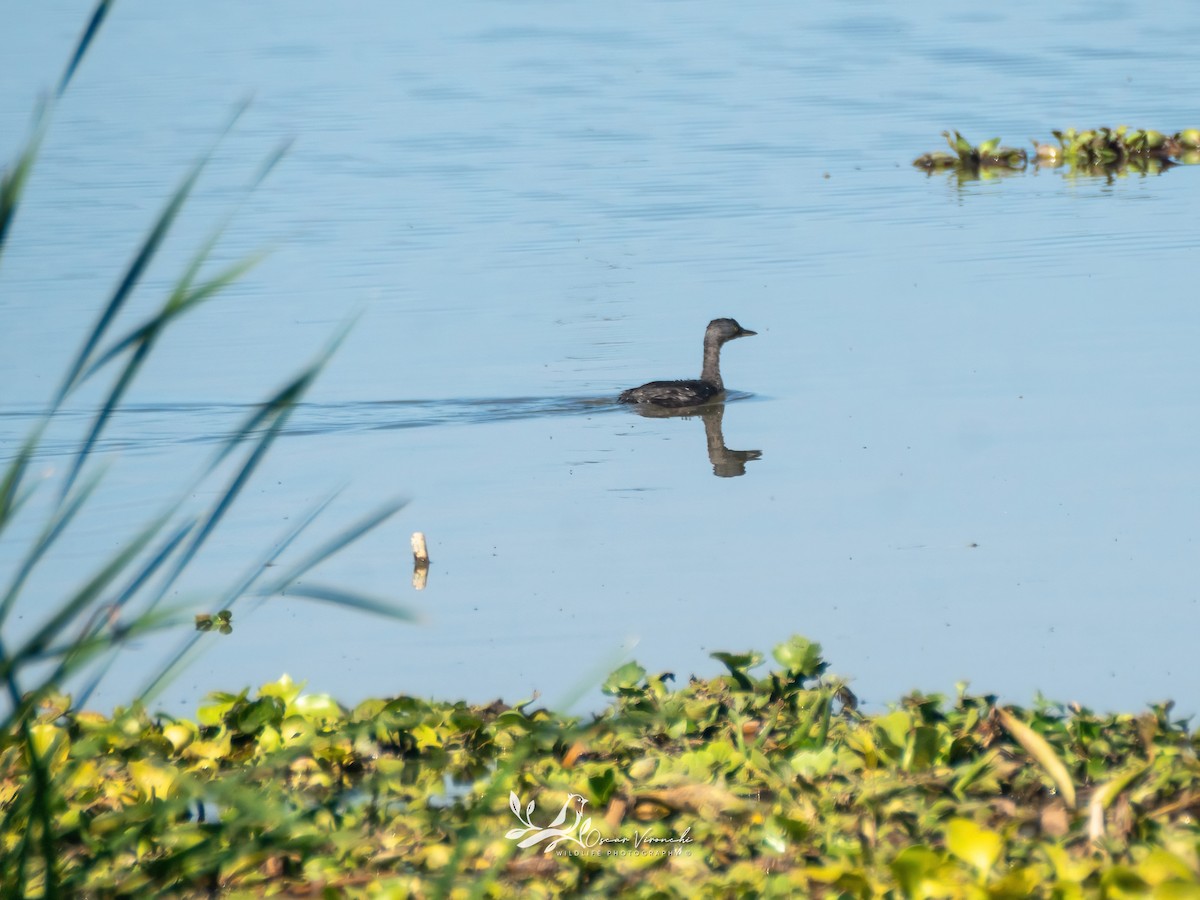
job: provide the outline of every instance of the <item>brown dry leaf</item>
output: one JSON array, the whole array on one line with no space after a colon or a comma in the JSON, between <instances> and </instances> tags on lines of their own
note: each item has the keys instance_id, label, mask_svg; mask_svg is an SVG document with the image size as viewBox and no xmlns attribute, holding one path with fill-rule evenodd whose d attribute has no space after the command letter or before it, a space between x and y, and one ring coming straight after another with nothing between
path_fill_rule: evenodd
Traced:
<instances>
[{"instance_id":1,"label":"brown dry leaf","mask_svg":"<svg viewBox=\"0 0 1200 900\"><path fill-rule=\"evenodd\" d=\"M634 799L639 805L644 801L656 803L673 811L684 811L706 816L725 814L735 815L747 812L748 804L743 800L721 786L704 784L686 784L663 789L639 792Z\"/></svg>"},{"instance_id":2,"label":"brown dry leaf","mask_svg":"<svg viewBox=\"0 0 1200 900\"><path fill-rule=\"evenodd\" d=\"M615 830L621 823L624 819L628 806L628 802L625 798L617 796L613 796L610 801L604 817L604 820L609 827Z\"/></svg>"},{"instance_id":3,"label":"brown dry leaf","mask_svg":"<svg viewBox=\"0 0 1200 900\"><path fill-rule=\"evenodd\" d=\"M557 870L559 865L554 858L543 854L537 854L529 856L523 856L510 861L506 867L507 873L524 878L545 878L554 874Z\"/></svg>"},{"instance_id":4,"label":"brown dry leaf","mask_svg":"<svg viewBox=\"0 0 1200 900\"><path fill-rule=\"evenodd\" d=\"M1128 794L1122 793L1117 799L1113 807L1112 820L1113 831L1116 837L1123 842L1127 841L1133 829L1134 817Z\"/></svg>"},{"instance_id":5,"label":"brown dry leaf","mask_svg":"<svg viewBox=\"0 0 1200 900\"><path fill-rule=\"evenodd\" d=\"M587 752L588 747L584 741L580 740L575 742L563 757L562 766L567 769L572 768L580 756Z\"/></svg>"},{"instance_id":6,"label":"brown dry leaf","mask_svg":"<svg viewBox=\"0 0 1200 900\"><path fill-rule=\"evenodd\" d=\"M1064 764L1047 741L1027 724L1005 709L997 707L995 711L1003 727L1023 749L1033 757L1055 784L1069 809L1076 806L1076 797L1074 784Z\"/></svg>"},{"instance_id":7,"label":"brown dry leaf","mask_svg":"<svg viewBox=\"0 0 1200 900\"><path fill-rule=\"evenodd\" d=\"M1070 818L1064 804L1057 800L1042 808L1040 815L1040 829L1043 834L1052 838L1059 838L1067 834L1070 828Z\"/></svg>"}]
</instances>

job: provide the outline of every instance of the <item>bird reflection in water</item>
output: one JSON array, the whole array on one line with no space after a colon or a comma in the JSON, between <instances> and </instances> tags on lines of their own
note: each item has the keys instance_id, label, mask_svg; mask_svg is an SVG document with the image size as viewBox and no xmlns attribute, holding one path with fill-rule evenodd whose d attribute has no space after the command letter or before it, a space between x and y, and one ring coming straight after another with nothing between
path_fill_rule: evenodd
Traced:
<instances>
[{"instance_id":1,"label":"bird reflection in water","mask_svg":"<svg viewBox=\"0 0 1200 900\"><path fill-rule=\"evenodd\" d=\"M640 404L633 408L640 415L650 418L685 418L700 417L704 426L708 456L713 468L714 475L721 477L736 477L746 474L746 463L761 458L762 450L732 450L726 447L723 432L724 401L702 406L676 409Z\"/></svg>"}]
</instances>

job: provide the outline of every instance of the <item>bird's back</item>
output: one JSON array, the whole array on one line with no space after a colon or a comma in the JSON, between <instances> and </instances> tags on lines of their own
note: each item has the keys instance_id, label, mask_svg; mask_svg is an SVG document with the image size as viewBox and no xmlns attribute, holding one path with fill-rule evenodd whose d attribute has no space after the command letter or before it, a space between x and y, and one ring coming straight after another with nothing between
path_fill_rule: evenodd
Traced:
<instances>
[{"instance_id":1,"label":"bird's back","mask_svg":"<svg viewBox=\"0 0 1200 900\"><path fill-rule=\"evenodd\" d=\"M622 392L619 396L619 402L637 404L649 404L657 406L678 408L702 405L712 400L724 391L715 385L702 380L677 380L673 381L655 381Z\"/></svg>"}]
</instances>

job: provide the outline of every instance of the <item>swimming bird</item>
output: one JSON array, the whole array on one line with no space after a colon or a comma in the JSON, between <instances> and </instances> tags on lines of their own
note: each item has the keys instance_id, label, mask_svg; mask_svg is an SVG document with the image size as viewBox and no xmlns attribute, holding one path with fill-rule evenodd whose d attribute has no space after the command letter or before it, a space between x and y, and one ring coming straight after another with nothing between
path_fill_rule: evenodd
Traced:
<instances>
[{"instance_id":1,"label":"swimming bird","mask_svg":"<svg viewBox=\"0 0 1200 900\"><path fill-rule=\"evenodd\" d=\"M677 408L697 406L722 398L725 389L720 370L720 351L723 344L737 338L755 335L756 332L743 328L733 318L719 318L711 321L705 331L702 370L699 380L654 381L622 392L618 399L621 403L646 404L661 407Z\"/></svg>"}]
</instances>

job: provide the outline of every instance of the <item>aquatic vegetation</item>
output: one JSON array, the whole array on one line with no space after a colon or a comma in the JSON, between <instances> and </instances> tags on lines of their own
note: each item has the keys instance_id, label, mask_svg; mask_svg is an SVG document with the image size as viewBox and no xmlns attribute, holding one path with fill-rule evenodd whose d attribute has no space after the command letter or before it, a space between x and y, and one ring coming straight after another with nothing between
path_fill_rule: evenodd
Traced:
<instances>
[{"instance_id":1,"label":"aquatic vegetation","mask_svg":"<svg viewBox=\"0 0 1200 900\"><path fill-rule=\"evenodd\" d=\"M913 161L914 166L931 170L960 170L977 173L983 170L996 170L1000 169L1017 170L1023 169L1027 162L1027 155L1025 150L1000 146L1000 138L994 138L975 146L955 130L952 137L949 131L941 133L954 152L950 154L943 151L928 153Z\"/></svg>"},{"instance_id":2,"label":"aquatic vegetation","mask_svg":"<svg viewBox=\"0 0 1200 900\"><path fill-rule=\"evenodd\" d=\"M28 743L12 732L0 736L0 847L20 841L11 811L37 760L61 801L31 825L36 840L46 828L58 849L54 872L63 891L96 894L250 892L261 895L323 892L327 896L711 896L978 897L1195 896L1200 889L1200 738L1163 703L1137 714L1106 715L1040 700L1025 710L961 689L955 698L914 693L878 713L862 714L842 679L829 676L819 645L797 636L774 648L774 669L758 676L762 653L714 653L729 673L683 683L628 662L604 681L609 706L589 717L568 717L525 703L476 705L402 697L366 701L350 710L285 678L250 693L213 694L192 720L150 715L139 705L103 716L74 708L69 696L43 696ZM34 897L47 875L40 857L28 862L25 879Z\"/></svg>"},{"instance_id":3,"label":"aquatic vegetation","mask_svg":"<svg viewBox=\"0 0 1200 900\"><path fill-rule=\"evenodd\" d=\"M1123 125L1116 128L1105 127L1080 131L1073 129L1052 132L1056 143L1034 141L1033 162L1039 167L1065 168L1072 174L1107 176L1126 174L1158 174L1173 165L1200 163L1200 129L1186 129L1171 135L1158 131L1133 129ZM925 154L912 162L914 166L930 171L954 171L969 178L982 178L1009 171L1025 170L1027 160L1026 151L1000 147L998 138L974 147L956 130L952 137L948 131L942 134L955 152L951 154L942 151Z\"/></svg>"}]
</instances>

